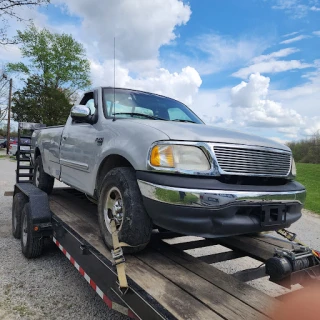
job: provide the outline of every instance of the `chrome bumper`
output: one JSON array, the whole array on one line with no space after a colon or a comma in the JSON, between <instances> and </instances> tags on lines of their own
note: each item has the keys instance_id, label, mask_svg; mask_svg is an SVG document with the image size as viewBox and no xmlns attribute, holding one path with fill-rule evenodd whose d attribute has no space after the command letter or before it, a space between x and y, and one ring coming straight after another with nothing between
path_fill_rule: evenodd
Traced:
<instances>
[{"instance_id":1,"label":"chrome bumper","mask_svg":"<svg viewBox=\"0 0 320 320\"><path fill-rule=\"evenodd\" d=\"M157 185L146 181L138 180L140 190L143 196L150 199L168 204L177 205L217 209L220 207L243 205L252 205L263 202L270 203L291 203L304 204L306 196L306 191L304 190L281 192L265 192L243 191L206 190L198 189L190 189L170 187L161 185Z\"/></svg>"}]
</instances>

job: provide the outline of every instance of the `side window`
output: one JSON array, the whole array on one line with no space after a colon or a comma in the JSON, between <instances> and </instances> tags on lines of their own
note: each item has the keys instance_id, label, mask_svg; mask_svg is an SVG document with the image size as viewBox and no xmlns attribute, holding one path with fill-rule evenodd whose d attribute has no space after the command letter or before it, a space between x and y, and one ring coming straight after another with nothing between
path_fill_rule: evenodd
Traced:
<instances>
[{"instance_id":1,"label":"side window","mask_svg":"<svg viewBox=\"0 0 320 320\"><path fill-rule=\"evenodd\" d=\"M86 94L85 95L81 101L80 103L81 105L85 105L90 109L91 113L91 115L95 114L96 111L95 106L93 92L90 92Z\"/></svg>"},{"instance_id":2,"label":"side window","mask_svg":"<svg viewBox=\"0 0 320 320\"><path fill-rule=\"evenodd\" d=\"M93 98L89 100L88 100L86 104L86 105L91 111L91 115L92 115L94 114L96 110L94 104L94 100Z\"/></svg>"},{"instance_id":3,"label":"side window","mask_svg":"<svg viewBox=\"0 0 320 320\"><path fill-rule=\"evenodd\" d=\"M86 93L80 102L81 105L87 106L90 110L92 115L96 113L96 107L95 109L94 101L93 92L90 92Z\"/></svg>"}]
</instances>

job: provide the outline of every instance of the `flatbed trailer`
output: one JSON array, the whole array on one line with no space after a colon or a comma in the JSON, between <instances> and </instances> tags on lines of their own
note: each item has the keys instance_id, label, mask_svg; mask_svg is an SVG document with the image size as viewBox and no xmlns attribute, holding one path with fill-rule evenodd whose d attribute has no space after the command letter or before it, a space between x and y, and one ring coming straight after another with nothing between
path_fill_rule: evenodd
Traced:
<instances>
[{"instance_id":1,"label":"flatbed trailer","mask_svg":"<svg viewBox=\"0 0 320 320\"><path fill-rule=\"evenodd\" d=\"M183 235L167 232L154 232L149 246L142 253L126 256L126 272L130 289L124 294L119 289L117 274L110 251L105 246L100 235L98 222L96 205L86 199L85 195L71 188L56 188L49 197L30 183L17 183L13 194L21 192L27 196L33 210L35 233L35 241L41 237L37 232L51 238L71 263L109 307L135 319L269 319L269 310L282 303L280 299L273 298L244 282L266 276L264 267L241 271L233 275L224 273L210 264L242 257L248 256L263 262L272 257L276 248L292 248L290 242L267 235L253 236L241 236L218 239L199 239L168 245L167 239L179 240ZM233 250L227 252L211 254L195 258L184 250L215 246L222 245Z\"/></svg>"},{"instance_id":2,"label":"flatbed trailer","mask_svg":"<svg viewBox=\"0 0 320 320\"><path fill-rule=\"evenodd\" d=\"M241 271L230 275L210 265L217 262L232 260L247 256L265 263L268 259L274 256L275 249L284 248L291 249L293 243L267 235L240 236L216 239L186 238L182 235L170 232L161 232L154 230L150 243L146 249L137 254L126 256L126 273L129 286L125 294L119 287L117 272L112 255L104 244L99 232L97 206L86 198L84 194L71 188L55 188L50 196L34 186L32 182L32 163L28 166L21 166L18 160L17 182L14 188L13 231L19 226L21 233L14 236L22 238L22 251L28 258L40 256L44 238L50 238L108 306L134 319L223 319L228 320L249 319L271 319L270 310L283 303L280 298L274 298L246 283L248 281L266 276L265 266ZM288 287L295 282L307 286L310 281L319 280L319 266L292 273L284 282L277 282ZM186 250L222 245L232 251L204 255L197 257L188 254ZM28 174L21 173L24 167ZM28 210L23 209L28 205Z\"/></svg>"}]
</instances>

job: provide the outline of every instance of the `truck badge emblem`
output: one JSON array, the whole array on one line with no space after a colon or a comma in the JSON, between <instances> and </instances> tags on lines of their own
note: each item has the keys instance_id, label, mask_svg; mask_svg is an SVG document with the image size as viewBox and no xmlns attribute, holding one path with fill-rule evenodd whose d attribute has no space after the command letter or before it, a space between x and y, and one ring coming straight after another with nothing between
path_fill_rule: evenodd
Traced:
<instances>
[{"instance_id":1,"label":"truck badge emblem","mask_svg":"<svg viewBox=\"0 0 320 320\"><path fill-rule=\"evenodd\" d=\"M96 138L95 140L98 146L101 146L103 144L104 138Z\"/></svg>"}]
</instances>

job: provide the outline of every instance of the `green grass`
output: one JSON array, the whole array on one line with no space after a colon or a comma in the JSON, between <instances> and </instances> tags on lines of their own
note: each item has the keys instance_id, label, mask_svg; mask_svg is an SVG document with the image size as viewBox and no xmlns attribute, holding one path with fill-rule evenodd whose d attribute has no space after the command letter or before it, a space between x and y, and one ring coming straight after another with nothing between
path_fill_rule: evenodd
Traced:
<instances>
[{"instance_id":1,"label":"green grass","mask_svg":"<svg viewBox=\"0 0 320 320\"><path fill-rule=\"evenodd\" d=\"M301 183L306 187L307 193L307 197L305 205L305 208L314 212L320 214L320 164L297 163L297 181Z\"/></svg>"}]
</instances>

